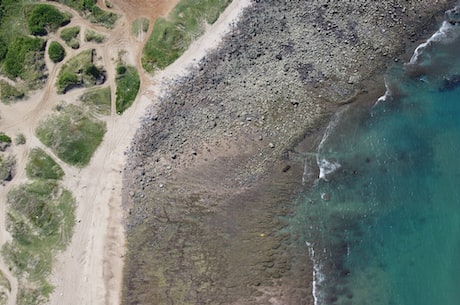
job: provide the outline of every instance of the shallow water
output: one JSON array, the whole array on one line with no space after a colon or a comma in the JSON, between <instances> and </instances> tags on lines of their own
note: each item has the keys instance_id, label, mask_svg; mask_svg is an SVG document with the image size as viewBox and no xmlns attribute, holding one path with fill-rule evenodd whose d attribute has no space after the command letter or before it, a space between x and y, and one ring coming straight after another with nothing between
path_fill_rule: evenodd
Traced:
<instances>
[{"instance_id":1,"label":"shallow water","mask_svg":"<svg viewBox=\"0 0 460 305\"><path fill-rule=\"evenodd\" d=\"M316 304L391 305L458 305L460 301L460 141L460 42L458 35L460 27L444 24L440 31L426 44L417 50L410 63L392 68L386 78L389 91L386 98L368 106L357 106L340 111L333 119L319 147L315 162L320 168L320 177L313 188L303 195L296 215L291 221L291 229L304 233L305 245L314 263L314 291Z\"/></svg>"}]
</instances>

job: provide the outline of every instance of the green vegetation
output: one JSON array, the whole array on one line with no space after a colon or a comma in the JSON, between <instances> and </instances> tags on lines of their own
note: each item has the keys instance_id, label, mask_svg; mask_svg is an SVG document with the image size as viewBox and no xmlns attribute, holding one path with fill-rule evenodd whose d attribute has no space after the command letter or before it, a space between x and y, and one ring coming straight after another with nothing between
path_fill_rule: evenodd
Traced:
<instances>
[{"instance_id":1,"label":"green vegetation","mask_svg":"<svg viewBox=\"0 0 460 305\"><path fill-rule=\"evenodd\" d=\"M65 93L72 88L85 86L86 87L102 84L105 80L105 74L102 68L96 67L93 63L93 54L94 50L87 50L78 54L63 65L58 75L56 84L58 93Z\"/></svg>"},{"instance_id":2,"label":"green vegetation","mask_svg":"<svg viewBox=\"0 0 460 305\"><path fill-rule=\"evenodd\" d=\"M211 24L215 22L220 14L232 0L181 0L166 19L162 18L158 18L155 22L152 33L148 40L143 51L142 63L145 70L151 72L158 68L163 69L177 59L188 47L195 38L203 33L205 23Z\"/></svg>"},{"instance_id":3,"label":"green vegetation","mask_svg":"<svg viewBox=\"0 0 460 305\"><path fill-rule=\"evenodd\" d=\"M111 2L107 0L104 1L106 7L109 8L113 8L113 6Z\"/></svg>"},{"instance_id":4,"label":"green vegetation","mask_svg":"<svg viewBox=\"0 0 460 305\"><path fill-rule=\"evenodd\" d=\"M55 41L52 41L49 46L48 50L48 54L51 60L55 63L62 61L66 55L66 54L65 50L61 44Z\"/></svg>"},{"instance_id":5,"label":"green vegetation","mask_svg":"<svg viewBox=\"0 0 460 305\"><path fill-rule=\"evenodd\" d=\"M8 45L4 38L1 35L0 37L0 63L3 62L4 59L8 50Z\"/></svg>"},{"instance_id":6,"label":"green vegetation","mask_svg":"<svg viewBox=\"0 0 460 305\"><path fill-rule=\"evenodd\" d=\"M11 143L12 141L12 140L9 136L2 132L0 132L0 143Z\"/></svg>"},{"instance_id":7,"label":"green vegetation","mask_svg":"<svg viewBox=\"0 0 460 305\"><path fill-rule=\"evenodd\" d=\"M12 79L19 77L24 80L29 81L35 80L38 78L43 77L43 72L45 68L43 59L44 53L44 48L45 44L44 41L38 38L33 38L25 36L20 36L15 38L9 46L4 60L3 69L7 76Z\"/></svg>"},{"instance_id":8,"label":"green vegetation","mask_svg":"<svg viewBox=\"0 0 460 305\"><path fill-rule=\"evenodd\" d=\"M36 180L31 183L23 184L13 189L8 193L7 200L8 209L7 216L7 227L14 240L4 245L2 253L6 261L18 278L19 282L18 305L36 305L45 303L53 289L48 280L52 270L52 265L56 252L63 249L70 241L75 221L74 214L75 202L70 192L61 187L57 182L50 180Z\"/></svg>"},{"instance_id":9,"label":"green vegetation","mask_svg":"<svg viewBox=\"0 0 460 305\"><path fill-rule=\"evenodd\" d=\"M6 305L8 300L9 291L11 290L11 286L9 282L2 272L0 272L0 304L2 305Z\"/></svg>"},{"instance_id":10,"label":"green vegetation","mask_svg":"<svg viewBox=\"0 0 460 305\"><path fill-rule=\"evenodd\" d=\"M75 27L64 28L61 32L60 37L65 41L68 46L74 49L78 49L80 45L78 38L78 36L80 32L80 27L78 26L73 26Z\"/></svg>"},{"instance_id":11,"label":"green vegetation","mask_svg":"<svg viewBox=\"0 0 460 305\"><path fill-rule=\"evenodd\" d=\"M29 8L24 4L26 0L2 0L0 3L0 35L3 36L6 45L9 45L16 37L29 35L28 23L27 19Z\"/></svg>"},{"instance_id":12,"label":"green vegetation","mask_svg":"<svg viewBox=\"0 0 460 305\"><path fill-rule=\"evenodd\" d=\"M106 128L105 123L98 120L90 116L79 107L73 105L69 105L62 109L60 113L53 115L39 125L37 132L37 137L46 145L51 148L60 159L69 164L82 167L88 164L94 152L101 142L103 138Z\"/></svg>"},{"instance_id":13,"label":"green vegetation","mask_svg":"<svg viewBox=\"0 0 460 305\"><path fill-rule=\"evenodd\" d=\"M111 94L110 87L105 87L103 88L98 88L92 89L84 93L80 98L83 104L88 107L90 111L100 115L109 115L111 110Z\"/></svg>"},{"instance_id":14,"label":"green vegetation","mask_svg":"<svg viewBox=\"0 0 460 305\"><path fill-rule=\"evenodd\" d=\"M48 32L55 32L59 27L64 25L70 22L70 18L69 15L61 13L60 11L53 6L45 4L39 4L34 6L34 7L28 18L28 24L30 32L34 35L44 36L48 34Z\"/></svg>"},{"instance_id":15,"label":"green vegetation","mask_svg":"<svg viewBox=\"0 0 460 305\"><path fill-rule=\"evenodd\" d=\"M20 133L20 135L19 133L15 139L15 144L18 145L22 145L26 143L26 138L24 134Z\"/></svg>"},{"instance_id":16,"label":"green vegetation","mask_svg":"<svg viewBox=\"0 0 460 305\"><path fill-rule=\"evenodd\" d=\"M148 31L150 23L149 19L145 18L138 18L133 22L132 29L132 33L136 36L142 33L142 32L145 33Z\"/></svg>"},{"instance_id":17,"label":"green vegetation","mask_svg":"<svg viewBox=\"0 0 460 305\"><path fill-rule=\"evenodd\" d=\"M23 91L3 80L0 80L0 100L5 103L7 103L24 98L25 94Z\"/></svg>"},{"instance_id":18,"label":"green vegetation","mask_svg":"<svg viewBox=\"0 0 460 305\"><path fill-rule=\"evenodd\" d=\"M0 158L0 181L9 181L12 179L16 165L16 159L11 155L10 155L5 158L6 159Z\"/></svg>"},{"instance_id":19,"label":"green vegetation","mask_svg":"<svg viewBox=\"0 0 460 305\"><path fill-rule=\"evenodd\" d=\"M136 68L132 66L119 65L117 68L116 85L116 111L120 114L124 112L128 108L129 108L134 101L137 95L140 85L140 80L138 72Z\"/></svg>"},{"instance_id":20,"label":"green vegetation","mask_svg":"<svg viewBox=\"0 0 460 305\"><path fill-rule=\"evenodd\" d=\"M66 5L80 11L83 16L88 20L93 23L97 23L102 25L107 28L113 28L115 23L119 16L113 13L105 11L100 8L96 4L98 0L53 0Z\"/></svg>"},{"instance_id":21,"label":"green vegetation","mask_svg":"<svg viewBox=\"0 0 460 305\"><path fill-rule=\"evenodd\" d=\"M30 153L28 162L26 166L26 172L27 176L31 179L48 179L59 180L64 176L64 172L60 166L41 148L34 148Z\"/></svg>"},{"instance_id":22,"label":"green vegetation","mask_svg":"<svg viewBox=\"0 0 460 305\"><path fill-rule=\"evenodd\" d=\"M97 43L102 43L105 39L106 38L105 35L102 34L91 30L86 30L85 33L85 41L89 42L93 41Z\"/></svg>"}]
</instances>

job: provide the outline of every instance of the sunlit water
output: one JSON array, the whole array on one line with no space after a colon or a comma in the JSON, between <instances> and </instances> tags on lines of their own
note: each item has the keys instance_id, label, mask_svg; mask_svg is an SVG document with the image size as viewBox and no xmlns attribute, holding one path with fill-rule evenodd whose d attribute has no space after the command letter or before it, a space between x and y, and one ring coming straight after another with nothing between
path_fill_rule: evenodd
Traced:
<instances>
[{"instance_id":1,"label":"sunlit water","mask_svg":"<svg viewBox=\"0 0 460 305\"><path fill-rule=\"evenodd\" d=\"M460 40L458 34L460 27L445 24L433 38L415 52L411 62L391 69L386 78L389 91L385 99L367 106L354 106L336 113L319 147L317 157L307 161L321 167L320 176L312 190L304 194L291 227L304 232L305 246L314 264L314 292L316 305L338 304L363 305L460 305Z\"/></svg>"}]
</instances>

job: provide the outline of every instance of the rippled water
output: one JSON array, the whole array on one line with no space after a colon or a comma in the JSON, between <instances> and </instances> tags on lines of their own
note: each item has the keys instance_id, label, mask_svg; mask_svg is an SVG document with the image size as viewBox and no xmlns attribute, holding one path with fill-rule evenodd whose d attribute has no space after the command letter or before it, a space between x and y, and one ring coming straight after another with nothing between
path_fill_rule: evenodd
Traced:
<instances>
[{"instance_id":1,"label":"rippled water","mask_svg":"<svg viewBox=\"0 0 460 305\"><path fill-rule=\"evenodd\" d=\"M388 95L370 107L352 107L336 114L321 143L314 161L320 166L320 176L312 190L304 195L296 215L292 220L292 226L303 232L306 246L315 265L314 280L316 303L320 305L338 304L367 305L393 304L398 305L460 305L460 57L459 26L452 26L446 22L433 38L417 50L410 63L394 67L387 74Z\"/></svg>"}]
</instances>

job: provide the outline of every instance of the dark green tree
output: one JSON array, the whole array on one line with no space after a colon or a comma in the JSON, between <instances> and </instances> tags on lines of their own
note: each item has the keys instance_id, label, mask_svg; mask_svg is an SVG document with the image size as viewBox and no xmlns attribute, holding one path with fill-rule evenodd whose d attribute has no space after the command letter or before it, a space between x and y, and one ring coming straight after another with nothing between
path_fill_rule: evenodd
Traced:
<instances>
[{"instance_id":1,"label":"dark green tree","mask_svg":"<svg viewBox=\"0 0 460 305\"><path fill-rule=\"evenodd\" d=\"M52 41L49 46L48 50L48 54L51 60L55 63L59 62L63 60L66 54L65 50L60 43L56 42L57 41Z\"/></svg>"}]
</instances>

